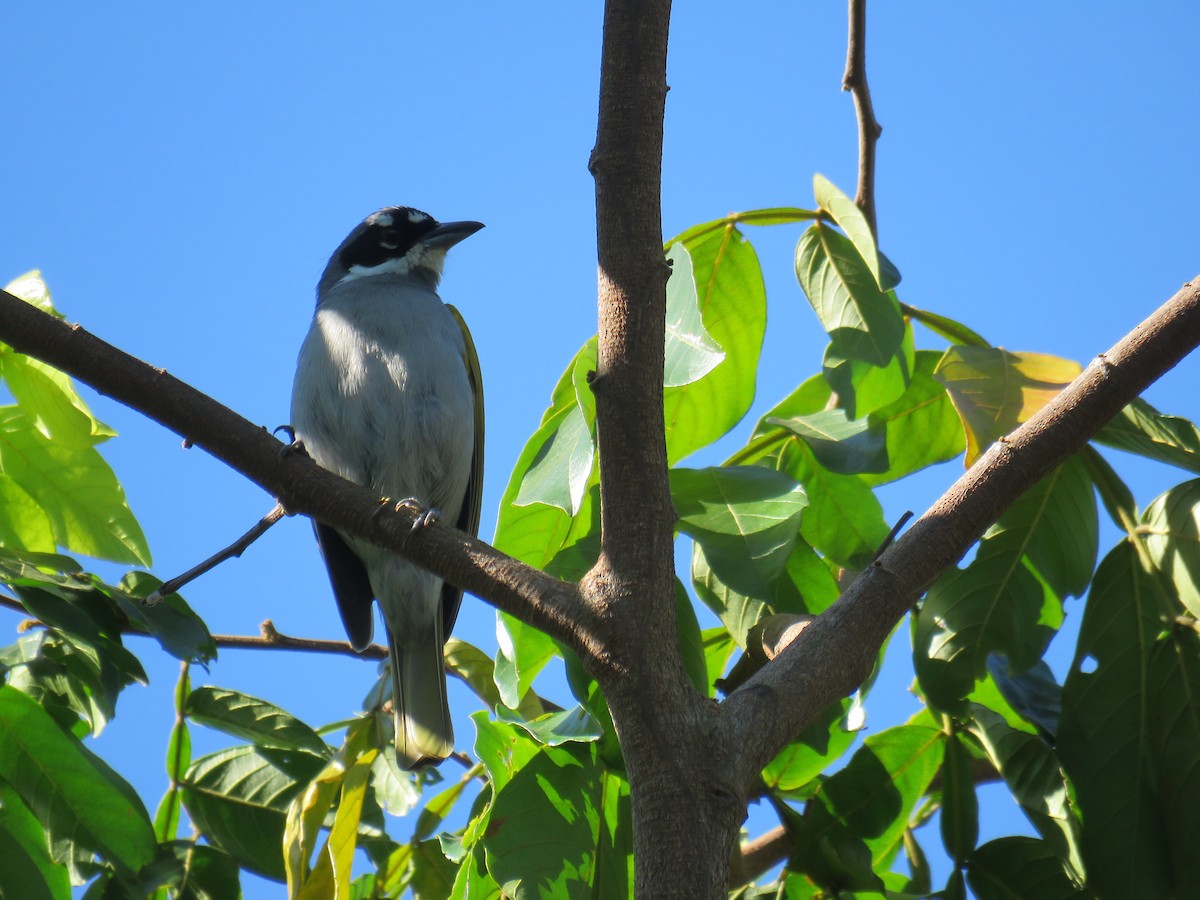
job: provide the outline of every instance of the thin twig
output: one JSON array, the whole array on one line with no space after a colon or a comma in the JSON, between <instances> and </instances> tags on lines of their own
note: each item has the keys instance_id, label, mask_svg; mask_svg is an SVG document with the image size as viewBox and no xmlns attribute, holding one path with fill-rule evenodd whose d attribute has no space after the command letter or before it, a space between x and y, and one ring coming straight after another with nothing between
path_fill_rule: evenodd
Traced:
<instances>
[{"instance_id":1,"label":"thin twig","mask_svg":"<svg viewBox=\"0 0 1200 900\"><path fill-rule=\"evenodd\" d=\"M855 201L863 213L878 241L875 201L876 144L883 130L875 117L867 80L865 56L866 34L866 0L849 0L849 27L847 60L842 85L844 90L852 94L858 123L859 151L858 183Z\"/></svg>"},{"instance_id":2,"label":"thin twig","mask_svg":"<svg viewBox=\"0 0 1200 900\"><path fill-rule=\"evenodd\" d=\"M262 517L252 528L231 544L184 573L163 583L142 601L143 605L152 606L221 563L231 558L238 558L253 543L275 524L287 514L282 504L276 503L272 510Z\"/></svg>"}]
</instances>

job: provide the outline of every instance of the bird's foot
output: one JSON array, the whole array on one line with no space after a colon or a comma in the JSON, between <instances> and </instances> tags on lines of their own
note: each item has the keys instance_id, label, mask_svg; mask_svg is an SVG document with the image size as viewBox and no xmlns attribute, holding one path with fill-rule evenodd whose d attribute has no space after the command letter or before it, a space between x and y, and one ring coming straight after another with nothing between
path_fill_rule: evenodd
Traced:
<instances>
[{"instance_id":1,"label":"bird's foot","mask_svg":"<svg viewBox=\"0 0 1200 900\"><path fill-rule=\"evenodd\" d=\"M308 455L307 450L302 440L296 438L294 428L289 425L280 425L271 433L276 435L282 432L287 435L289 442L282 447L279 452L280 457L283 458L294 453L306 456Z\"/></svg>"},{"instance_id":2,"label":"bird's foot","mask_svg":"<svg viewBox=\"0 0 1200 900\"><path fill-rule=\"evenodd\" d=\"M411 531L413 532L437 523L441 517L441 511L434 507L427 507L416 498L410 497L401 500L395 504L395 511L408 510L414 513L416 517L412 526Z\"/></svg>"}]
</instances>

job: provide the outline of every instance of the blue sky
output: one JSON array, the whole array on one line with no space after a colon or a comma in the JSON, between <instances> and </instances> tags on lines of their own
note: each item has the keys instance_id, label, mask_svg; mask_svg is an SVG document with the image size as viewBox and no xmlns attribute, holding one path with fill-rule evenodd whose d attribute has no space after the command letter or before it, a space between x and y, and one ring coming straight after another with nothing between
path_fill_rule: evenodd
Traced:
<instances>
[{"instance_id":1,"label":"blue sky","mask_svg":"<svg viewBox=\"0 0 1200 900\"><path fill-rule=\"evenodd\" d=\"M7 39L0 282L40 267L67 318L209 393L253 421L272 427L286 421L294 359L311 314L315 282L333 248L362 217L384 204L414 205L442 219L477 219L489 226L451 253L442 292L471 323L488 387L488 442L483 535L490 536L506 477L565 363L595 328L593 185L585 164L595 136L600 4L366 3L342 6L299 4L5 4L0 22ZM1195 211L1199 207L1200 85L1193 63L1200 8L1191 3L875 3L870 7L868 65L877 115L883 124L877 193L880 245L903 272L902 300L964 321L997 345L1087 360L1115 341L1200 270ZM856 139L852 103L839 89L845 54L845 8L839 3L679 4L673 17L664 162L664 237L731 211L778 205L810 206L814 171L854 193ZM249 526L273 501L240 476L113 401L91 395L95 412L122 434L104 448L149 536L160 577L180 572ZM252 550L184 591L215 633L253 634L267 617L284 633L337 639L342 633L306 521L280 524ZM226 650L205 681L259 694L317 724L343 718L374 683L374 666L354 660ZM818 368L825 339L795 282L791 262L798 227L751 231L767 277L770 317L756 407L732 439L744 440L757 415ZM161 791L176 662L133 638L152 685L128 690L97 748L153 805ZM888 515L923 510L961 471L953 462L885 491ZM1200 420L1196 360L1187 360L1147 395L1163 410ZM868 710L875 731L911 712L902 661L893 661ZM1143 505L1181 474L1117 457ZM492 611L468 598L456 632L485 647L494 646ZM985 836L1022 825L1003 796L985 806ZM453 685L460 748L470 746L473 697ZM225 743L196 732L196 755ZM694 463L719 461L732 442ZM272 896L275 889L248 887L247 896Z\"/></svg>"}]
</instances>

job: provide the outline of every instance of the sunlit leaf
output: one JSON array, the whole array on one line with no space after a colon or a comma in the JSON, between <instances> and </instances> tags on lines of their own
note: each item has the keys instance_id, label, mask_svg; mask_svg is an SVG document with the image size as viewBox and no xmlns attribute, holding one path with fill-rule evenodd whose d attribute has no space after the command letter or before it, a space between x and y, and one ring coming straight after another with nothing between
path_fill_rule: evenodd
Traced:
<instances>
[{"instance_id":1,"label":"sunlit leaf","mask_svg":"<svg viewBox=\"0 0 1200 900\"><path fill-rule=\"evenodd\" d=\"M944 385L932 375L942 354L923 350L915 352L915 365L909 385L900 398L874 411L871 416L885 424L888 467L887 472L876 475L867 473L861 477L869 484L880 484L892 481L931 465L951 459L961 454L965 448L964 430Z\"/></svg>"},{"instance_id":2,"label":"sunlit leaf","mask_svg":"<svg viewBox=\"0 0 1200 900\"><path fill-rule=\"evenodd\" d=\"M704 546L709 564L727 584L746 593L762 596L769 590L768 585L782 573L799 533L800 515L807 503L803 488L785 474L757 466L737 466L700 469L671 469L670 474L672 499L679 514L678 528Z\"/></svg>"},{"instance_id":3,"label":"sunlit leaf","mask_svg":"<svg viewBox=\"0 0 1200 900\"><path fill-rule=\"evenodd\" d=\"M887 290L880 272L880 262L874 235L866 218L856 203L820 174L814 174L814 195L819 208L828 212L849 238L881 289Z\"/></svg>"},{"instance_id":4,"label":"sunlit leaf","mask_svg":"<svg viewBox=\"0 0 1200 900\"><path fill-rule=\"evenodd\" d=\"M1098 443L1167 463L1200 474L1200 430L1190 421L1184 418L1162 414L1141 398L1135 400L1102 428L1095 438Z\"/></svg>"},{"instance_id":5,"label":"sunlit leaf","mask_svg":"<svg viewBox=\"0 0 1200 900\"><path fill-rule=\"evenodd\" d=\"M666 257L672 268L666 289L667 297L666 341L663 384L665 388L677 387L698 381L710 372L725 359L725 353L705 328L699 304L691 257L684 244L676 243L670 246Z\"/></svg>"},{"instance_id":6,"label":"sunlit leaf","mask_svg":"<svg viewBox=\"0 0 1200 900\"><path fill-rule=\"evenodd\" d=\"M885 367L899 350L905 329L897 301L879 288L878 280L850 239L818 221L803 233L797 248L795 265L797 276L804 291L840 357Z\"/></svg>"},{"instance_id":7,"label":"sunlit leaf","mask_svg":"<svg viewBox=\"0 0 1200 900\"><path fill-rule=\"evenodd\" d=\"M967 436L966 465L971 465L993 442L1012 431L1044 406L1078 376L1081 370L1077 362L1043 354L1009 351L998 348L955 346L948 349L938 365L935 375L945 386L963 423Z\"/></svg>"},{"instance_id":8,"label":"sunlit leaf","mask_svg":"<svg viewBox=\"0 0 1200 900\"><path fill-rule=\"evenodd\" d=\"M668 461L673 464L724 435L746 414L754 398L758 364L766 323L766 297L760 265L752 245L731 225L704 232L693 230L667 243L681 243L690 256L704 330L725 357L700 379L665 389L664 406Z\"/></svg>"},{"instance_id":9,"label":"sunlit leaf","mask_svg":"<svg viewBox=\"0 0 1200 900\"><path fill-rule=\"evenodd\" d=\"M907 390L915 365L915 348L912 328L905 324L899 349L884 366L846 356L834 342L826 348L822 361L823 377L837 397L837 406L842 409L852 418L861 418L898 401Z\"/></svg>"},{"instance_id":10,"label":"sunlit leaf","mask_svg":"<svg viewBox=\"0 0 1200 900\"><path fill-rule=\"evenodd\" d=\"M194 761L184 780L184 805L193 823L209 841L231 855L244 867L267 877L282 881L285 875L281 851L287 810L290 803L326 765L326 758L299 751L285 751L249 746L239 746L206 756Z\"/></svg>"},{"instance_id":11,"label":"sunlit leaf","mask_svg":"<svg viewBox=\"0 0 1200 900\"><path fill-rule=\"evenodd\" d=\"M0 782L0 859L5 861L0 867L0 897L34 900L69 900L71 893L70 879L67 869L55 863L50 855L46 833L37 818L11 786Z\"/></svg>"},{"instance_id":12,"label":"sunlit leaf","mask_svg":"<svg viewBox=\"0 0 1200 900\"><path fill-rule=\"evenodd\" d=\"M493 827L484 838L489 871L507 896L522 897L588 898L598 896L628 896L630 885L609 880L629 872L627 842L630 826L627 783L606 771L596 760L595 745L574 743L545 748L525 764L496 795L493 802L492 823L502 822L504 827Z\"/></svg>"},{"instance_id":13,"label":"sunlit leaf","mask_svg":"<svg viewBox=\"0 0 1200 900\"><path fill-rule=\"evenodd\" d=\"M302 750L318 755L328 756L331 752L322 738L310 727L282 709L266 701L229 689L207 686L194 689L187 701L187 713L192 720L259 745L284 750Z\"/></svg>"},{"instance_id":14,"label":"sunlit leaf","mask_svg":"<svg viewBox=\"0 0 1200 900\"><path fill-rule=\"evenodd\" d=\"M44 509L50 520L57 543L74 551L120 562L150 564L150 554L145 538L126 501L124 493L111 469L94 448L71 449L51 442L35 428L27 416L16 407L2 407L0 411L0 467Z\"/></svg>"},{"instance_id":15,"label":"sunlit leaf","mask_svg":"<svg viewBox=\"0 0 1200 900\"><path fill-rule=\"evenodd\" d=\"M0 780L15 789L49 836L53 858L61 863L78 849L94 852L121 869L135 872L153 859L156 842L149 815L131 787L73 737L65 733L35 701L10 685L0 685Z\"/></svg>"},{"instance_id":16,"label":"sunlit leaf","mask_svg":"<svg viewBox=\"0 0 1200 900\"><path fill-rule=\"evenodd\" d=\"M808 415L787 418L771 417L766 420L768 424L776 425L793 433L807 444L819 464L829 471L841 474L878 473L887 472L888 466L885 426L883 422L871 416L850 420L844 411L834 409Z\"/></svg>"},{"instance_id":17,"label":"sunlit leaf","mask_svg":"<svg viewBox=\"0 0 1200 900\"><path fill-rule=\"evenodd\" d=\"M810 840L834 839L839 831L863 841L875 866L888 867L898 851L909 818L942 764L945 737L939 730L917 725L902 725L868 737L844 769L829 777L806 810Z\"/></svg>"},{"instance_id":18,"label":"sunlit leaf","mask_svg":"<svg viewBox=\"0 0 1200 900\"><path fill-rule=\"evenodd\" d=\"M1193 480L1174 487L1158 498L1146 509L1142 521L1142 539L1156 567L1169 578L1182 602L1194 616L1200 617L1200 480Z\"/></svg>"}]
</instances>

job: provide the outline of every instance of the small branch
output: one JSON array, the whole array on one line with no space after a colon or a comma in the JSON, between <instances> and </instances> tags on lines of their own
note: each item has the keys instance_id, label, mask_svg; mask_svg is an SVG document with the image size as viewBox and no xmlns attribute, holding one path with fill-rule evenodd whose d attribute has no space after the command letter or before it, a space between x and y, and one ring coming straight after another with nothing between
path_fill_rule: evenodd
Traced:
<instances>
[{"instance_id":1,"label":"small branch","mask_svg":"<svg viewBox=\"0 0 1200 900\"><path fill-rule=\"evenodd\" d=\"M878 241L875 198L876 144L883 130L875 117L866 75L866 0L849 0L849 27L847 60L842 85L844 90L852 93L858 124L858 138L859 161L857 190L855 201L863 213Z\"/></svg>"},{"instance_id":2,"label":"small branch","mask_svg":"<svg viewBox=\"0 0 1200 900\"><path fill-rule=\"evenodd\" d=\"M227 559L240 557L245 550L275 524L286 515L286 511L282 505L278 503L250 529L233 543L179 576L165 581L142 601L146 606L152 606L210 570Z\"/></svg>"},{"instance_id":3,"label":"small branch","mask_svg":"<svg viewBox=\"0 0 1200 900\"><path fill-rule=\"evenodd\" d=\"M774 866L788 857L790 849L790 843L785 827L780 825L756 838L741 845L731 861L731 872L730 887L734 888L752 882L762 876Z\"/></svg>"},{"instance_id":4,"label":"small branch","mask_svg":"<svg viewBox=\"0 0 1200 900\"><path fill-rule=\"evenodd\" d=\"M277 631L272 621L268 619L260 624L260 636L256 637L239 635L212 635L214 642L220 647L243 649L284 649L318 653L349 656L355 658L381 660L387 657L387 648L377 644L372 644L360 652L356 651L345 641L300 638L288 635Z\"/></svg>"}]
</instances>

